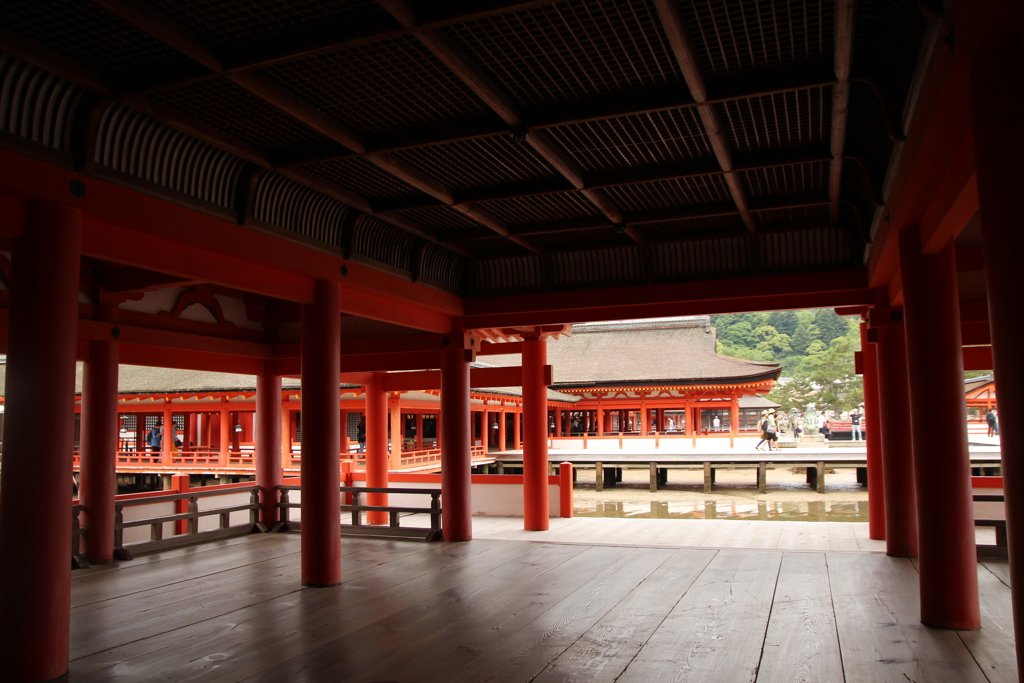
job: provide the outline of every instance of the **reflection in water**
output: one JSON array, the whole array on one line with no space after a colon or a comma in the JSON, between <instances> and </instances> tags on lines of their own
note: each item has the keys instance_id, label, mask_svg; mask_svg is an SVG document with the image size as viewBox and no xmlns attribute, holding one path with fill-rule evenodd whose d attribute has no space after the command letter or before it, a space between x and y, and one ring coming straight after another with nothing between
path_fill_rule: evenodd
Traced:
<instances>
[{"instance_id":1,"label":"reflection in water","mask_svg":"<svg viewBox=\"0 0 1024 683\"><path fill-rule=\"evenodd\" d=\"M660 501L652 501L648 504L617 501L598 502L592 506L576 506L573 513L577 516L588 517L706 519L723 519L740 520L753 519L775 521L823 521L868 522L868 501L844 502L810 501L806 502L726 502L709 500L701 502L681 502L671 503Z\"/></svg>"}]
</instances>

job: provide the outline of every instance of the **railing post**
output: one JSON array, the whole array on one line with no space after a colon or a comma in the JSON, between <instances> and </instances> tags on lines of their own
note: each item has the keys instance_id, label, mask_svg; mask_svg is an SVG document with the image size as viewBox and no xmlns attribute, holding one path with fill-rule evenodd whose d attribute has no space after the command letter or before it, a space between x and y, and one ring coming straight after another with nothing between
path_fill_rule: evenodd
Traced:
<instances>
[{"instance_id":1,"label":"railing post","mask_svg":"<svg viewBox=\"0 0 1024 683\"><path fill-rule=\"evenodd\" d=\"M198 533L198 497L192 495L188 500L188 513L190 516L187 521L187 534L194 534Z\"/></svg>"},{"instance_id":2,"label":"railing post","mask_svg":"<svg viewBox=\"0 0 1024 683\"><path fill-rule=\"evenodd\" d=\"M431 526L432 534L435 538L441 527L441 516L442 512L440 504L440 500L441 492L440 491L431 494Z\"/></svg>"},{"instance_id":3,"label":"railing post","mask_svg":"<svg viewBox=\"0 0 1024 683\"><path fill-rule=\"evenodd\" d=\"M569 518L573 517L573 466L570 462L564 462L559 465L560 516L564 518Z\"/></svg>"},{"instance_id":4,"label":"railing post","mask_svg":"<svg viewBox=\"0 0 1024 683\"><path fill-rule=\"evenodd\" d=\"M352 526L362 526L361 516L361 512L358 510L352 510ZM360 507L360 502L361 494L358 490L351 493L352 499L352 505L355 507Z\"/></svg>"},{"instance_id":5,"label":"railing post","mask_svg":"<svg viewBox=\"0 0 1024 683\"><path fill-rule=\"evenodd\" d=\"M279 517L279 524L286 529L289 522L289 495L290 491L282 486L278 488L280 492L280 499L279 506L280 510Z\"/></svg>"}]
</instances>

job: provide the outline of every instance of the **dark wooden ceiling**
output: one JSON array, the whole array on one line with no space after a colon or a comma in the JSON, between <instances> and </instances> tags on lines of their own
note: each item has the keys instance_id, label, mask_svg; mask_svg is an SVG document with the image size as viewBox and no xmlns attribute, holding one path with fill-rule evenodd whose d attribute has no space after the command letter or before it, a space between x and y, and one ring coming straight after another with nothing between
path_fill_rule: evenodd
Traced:
<instances>
[{"instance_id":1,"label":"dark wooden ceiling","mask_svg":"<svg viewBox=\"0 0 1024 683\"><path fill-rule=\"evenodd\" d=\"M903 122L930 55L929 3L911 0L536 0L526 2L411 0L205 0L4 0L0 35L0 81L8 104L0 112L5 145L34 142L83 170L128 182L240 222L284 228L395 272L471 296L860 267L876 216L884 205L887 175L904 137Z\"/></svg>"}]
</instances>

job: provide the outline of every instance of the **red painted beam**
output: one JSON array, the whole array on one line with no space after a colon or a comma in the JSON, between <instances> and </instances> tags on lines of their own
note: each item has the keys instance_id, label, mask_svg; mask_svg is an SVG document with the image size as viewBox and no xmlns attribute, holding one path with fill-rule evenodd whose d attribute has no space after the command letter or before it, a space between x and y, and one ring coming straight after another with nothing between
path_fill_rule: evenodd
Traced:
<instances>
[{"instance_id":1,"label":"red painted beam","mask_svg":"<svg viewBox=\"0 0 1024 683\"><path fill-rule=\"evenodd\" d=\"M176 349L229 355L247 358L264 359L271 359L271 345L267 344L191 334L89 320L78 319L78 336L79 340L100 341L118 341L143 346L154 347L154 353L162 353L162 349Z\"/></svg>"},{"instance_id":2,"label":"red painted beam","mask_svg":"<svg viewBox=\"0 0 1024 683\"><path fill-rule=\"evenodd\" d=\"M406 336L368 339L342 339L341 356L355 356L397 353L424 352L433 352L449 349L465 349L470 350L480 344L470 333L454 333L448 334ZM299 344L294 343L272 345L272 358L299 358Z\"/></svg>"},{"instance_id":3,"label":"red painted beam","mask_svg":"<svg viewBox=\"0 0 1024 683\"><path fill-rule=\"evenodd\" d=\"M983 346L965 346L963 350L964 371L985 371L992 370L994 366L991 345L985 345Z\"/></svg>"},{"instance_id":4,"label":"red painted beam","mask_svg":"<svg viewBox=\"0 0 1024 683\"><path fill-rule=\"evenodd\" d=\"M510 342L506 343L482 343L477 350L477 355L482 356L516 354L522 354L522 346L521 342Z\"/></svg>"},{"instance_id":5,"label":"red painted beam","mask_svg":"<svg viewBox=\"0 0 1024 683\"><path fill-rule=\"evenodd\" d=\"M158 348L124 343L119 345L119 360L121 364L196 370L254 375L263 373L265 360L183 349ZM85 360L80 351L78 360Z\"/></svg>"},{"instance_id":6,"label":"red painted beam","mask_svg":"<svg viewBox=\"0 0 1024 683\"><path fill-rule=\"evenodd\" d=\"M508 366L491 368L470 368L470 386L473 390L498 387L522 387L522 368L518 366ZM439 390L441 386L441 371L423 371L421 372L406 372L387 375L384 388L388 391L418 391ZM544 380L547 385L552 385L552 366L548 365L544 369Z\"/></svg>"},{"instance_id":7,"label":"red painted beam","mask_svg":"<svg viewBox=\"0 0 1024 683\"><path fill-rule=\"evenodd\" d=\"M699 300L644 304L640 303L588 308L574 308L551 311L530 311L488 314L467 315L464 319L468 329L514 326L535 325L558 322L565 323L580 323L654 317L684 316L812 308L831 308L847 306L862 306L874 304L875 296L872 290L864 288L844 291L826 292L809 292ZM594 300L592 292L585 292L578 295L581 301ZM701 287L705 294L715 286L705 282Z\"/></svg>"}]
</instances>

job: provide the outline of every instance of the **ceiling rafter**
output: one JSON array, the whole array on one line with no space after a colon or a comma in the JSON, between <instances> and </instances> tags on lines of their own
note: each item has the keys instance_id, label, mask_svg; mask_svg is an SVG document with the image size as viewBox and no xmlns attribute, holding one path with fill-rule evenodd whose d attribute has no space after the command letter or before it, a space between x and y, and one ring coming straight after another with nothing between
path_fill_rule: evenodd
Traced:
<instances>
[{"instance_id":1,"label":"ceiling rafter","mask_svg":"<svg viewBox=\"0 0 1024 683\"><path fill-rule=\"evenodd\" d=\"M843 162L843 154L845 143L850 89L849 82L852 60L855 0L838 0L836 11L835 46L835 73L837 82L833 89L831 144L832 159L830 164L829 187L830 201L829 218L831 225L836 225L838 221Z\"/></svg>"},{"instance_id":2,"label":"ceiling rafter","mask_svg":"<svg viewBox=\"0 0 1024 683\"><path fill-rule=\"evenodd\" d=\"M633 173L615 171L592 174L580 174L580 183L567 186L563 180L532 181L525 183L467 189L453 192L454 205L458 205L530 196L561 193L572 189L589 190L661 181L720 175L724 174L716 160L698 160L690 162L652 167ZM780 151L750 159L748 163L735 164L732 171L739 173L817 162L832 162L832 157L826 149L816 147L809 149ZM382 211L400 211L444 206L444 202L416 201L397 201L385 204L375 203L375 209Z\"/></svg>"},{"instance_id":3,"label":"ceiling rafter","mask_svg":"<svg viewBox=\"0 0 1024 683\"><path fill-rule=\"evenodd\" d=\"M628 227L678 220L710 218L739 215L739 211L733 202L720 204L652 210L624 214L622 223ZM600 229L611 229L615 226L605 219L598 216L580 219L547 221L505 227L510 236L526 236ZM768 211L827 206L831 201L821 193L811 193L804 195L794 195L751 201L747 211L753 213ZM491 232L462 230L445 233L440 239L444 243L470 241L494 237Z\"/></svg>"},{"instance_id":4,"label":"ceiling rafter","mask_svg":"<svg viewBox=\"0 0 1024 683\"><path fill-rule=\"evenodd\" d=\"M414 29L414 36L443 63L456 78L476 93L492 111L506 123L514 128L520 128L524 122L520 108L477 66L468 57L437 30L425 29ZM562 176L578 189L583 189L584 185L582 174L564 154L541 133L531 133L524 135L516 133L516 138L525 137L526 142ZM584 190L582 194L615 225L622 224L622 212L609 197L599 190ZM416 23L416 13L406 0L376 0L380 5L405 27L412 28ZM642 238L635 229L628 232L631 238L642 243Z\"/></svg>"},{"instance_id":5,"label":"ceiling rafter","mask_svg":"<svg viewBox=\"0 0 1024 683\"><path fill-rule=\"evenodd\" d=\"M553 105L522 113L522 126L514 126L502 121L480 121L454 126L447 124L391 134L379 139L368 138L366 154L401 151L453 143L505 134L513 135L532 134L546 129L598 120L613 119L672 110L690 109L702 105L710 105L836 85L830 59L828 64L818 62L800 68L784 67L764 74L758 79L737 78L713 88L709 86L711 94L704 103L697 103L685 88L661 88L631 94L628 98L617 95L588 101L585 106L579 104ZM276 159L276 167L310 164L356 157L359 153L334 151L316 154L305 148L281 152Z\"/></svg>"},{"instance_id":6,"label":"ceiling rafter","mask_svg":"<svg viewBox=\"0 0 1024 683\"><path fill-rule=\"evenodd\" d=\"M327 116L289 91L256 73L236 72L224 74L224 62L185 28L136 0L92 0L98 5L171 48L187 56L226 78L277 109L360 155L390 175L448 204L453 202L450 190L390 155L384 154L367 154L365 145L357 133L341 122ZM367 201L335 185L331 196L347 195L363 210L373 210ZM311 174L288 168L287 176L309 185L313 185ZM418 225L415 234L436 241L436 232ZM335 184L321 182L314 185L319 189ZM415 221L407 220L396 224L404 228ZM480 223L489 227L490 223ZM138 100L149 98L132 98Z\"/></svg>"},{"instance_id":7,"label":"ceiling rafter","mask_svg":"<svg viewBox=\"0 0 1024 683\"><path fill-rule=\"evenodd\" d=\"M712 104L708 103L708 90L686 31L678 4L675 0L654 0L654 4L662 24L666 32L675 57L695 102L706 134L724 174L725 180L741 217L749 232L755 232L756 227L747 207L747 202L740 178L734 169L726 138Z\"/></svg>"},{"instance_id":8,"label":"ceiling rafter","mask_svg":"<svg viewBox=\"0 0 1024 683\"><path fill-rule=\"evenodd\" d=\"M554 4L560 0L532 0L513 2L497 0L478 0L471 3L457 3L451 8L442 3L427 3L420 10L419 22L410 26L377 23L372 21L348 22L338 31L329 32L330 39L319 38L323 33L319 28L313 36L294 36L286 43L303 46L294 50L275 51L273 47L262 53L250 54L236 60L226 60L222 70L200 72L187 68L181 71L164 75L155 83L140 84L119 94L143 94L195 84L232 74L248 72L321 54L396 38L421 30L439 29L451 25L508 13Z\"/></svg>"}]
</instances>

